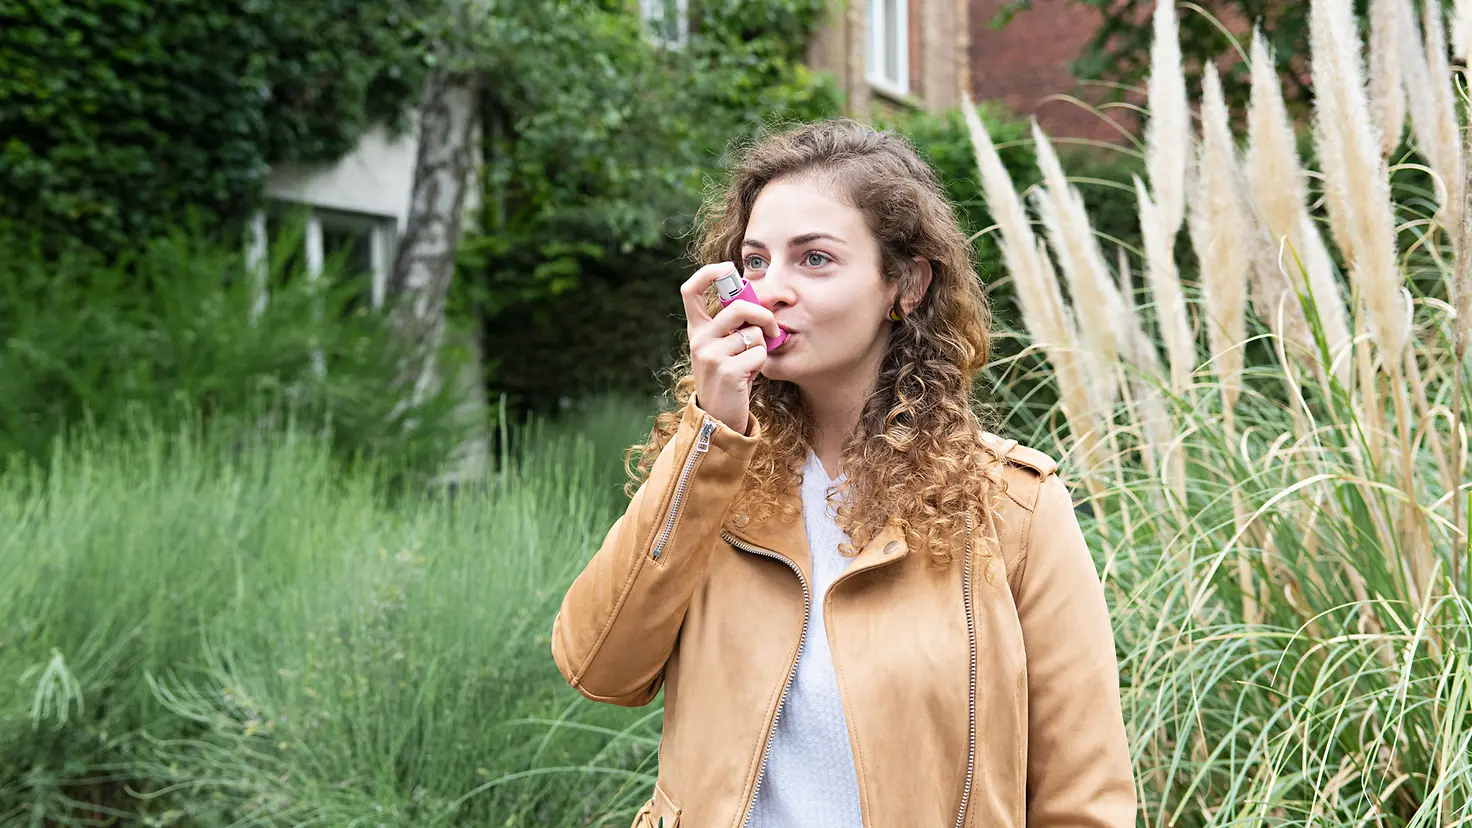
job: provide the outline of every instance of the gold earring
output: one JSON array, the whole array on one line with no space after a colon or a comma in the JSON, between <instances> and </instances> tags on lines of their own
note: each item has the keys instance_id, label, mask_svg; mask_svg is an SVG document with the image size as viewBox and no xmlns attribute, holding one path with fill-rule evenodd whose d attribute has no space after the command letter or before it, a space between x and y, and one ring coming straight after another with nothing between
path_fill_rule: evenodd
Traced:
<instances>
[{"instance_id":1,"label":"gold earring","mask_svg":"<svg viewBox=\"0 0 1472 828\"><path fill-rule=\"evenodd\" d=\"M899 312L898 308L892 308L887 316L891 321L896 322L902 321L902 318Z\"/></svg>"}]
</instances>

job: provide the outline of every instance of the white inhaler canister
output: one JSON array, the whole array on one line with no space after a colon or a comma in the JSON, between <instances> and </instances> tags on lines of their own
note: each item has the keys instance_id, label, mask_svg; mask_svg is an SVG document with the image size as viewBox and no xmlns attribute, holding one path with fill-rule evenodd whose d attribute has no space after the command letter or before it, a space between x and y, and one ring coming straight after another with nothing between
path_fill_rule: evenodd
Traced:
<instances>
[{"instance_id":1,"label":"white inhaler canister","mask_svg":"<svg viewBox=\"0 0 1472 828\"><path fill-rule=\"evenodd\" d=\"M718 278L715 283L718 297L723 307L728 306L733 302L742 300L760 305L759 299L749 282L734 269L728 273ZM765 347L769 352L781 346L788 336L788 332L780 327L777 337L764 337Z\"/></svg>"}]
</instances>

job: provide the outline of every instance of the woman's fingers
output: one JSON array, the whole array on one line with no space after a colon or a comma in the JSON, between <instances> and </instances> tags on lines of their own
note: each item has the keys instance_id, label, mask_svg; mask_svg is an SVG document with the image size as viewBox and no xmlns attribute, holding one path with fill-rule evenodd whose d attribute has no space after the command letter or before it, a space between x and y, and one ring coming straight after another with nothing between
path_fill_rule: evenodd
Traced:
<instances>
[{"instance_id":1,"label":"woman's fingers","mask_svg":"<svg viewBox=\"0 0 1472 828\"><path fill-rule=\"evenodd\" d=\"M765 347L759 343L735 355L728 360L727 367L738 387L749 392L751 379L764 365L768 357Z\"/></svg>"},{"instance_id":2,"label":"woman's fingers","mask_svg":"<svg viewBox=\"0 0 1472 828\"><path fill-rule=\"evenodd\" d=\"M721 262L704 266L699 269L681 285L681 292L688 324L692 330L703 322L711 321L711 317L707 311L707 301L704 295L719 277L735 270L735 266L730 262Z\"/></svg>"},{"instance_id":3,"label":"woman's fingers","mask_svg":"<svg viewBox=\"0 0 1472 828\"><path fill-rule=\"evenodd\" d=\"M727 347L727 353L732 356L740 354L753 347L765 347L765 342L762 330L755 326L747 325L720 339Z\"/></svg>"},{"instance_id":4,"label":"woman's fingers","mask_svg":"<svg viewBox=\"0 0 1472 828\"><path fill-rule=\"evenodd\" d=\"M763 328L776 329L774 317L768 309L748 301L733 302L712 316L708 311L707 291L717 279L735 270L731 263L723 262L701 268L683 284L681 290L686 312L692 372L700 405L707 413L743 434L749 425L750 390L753 377L763 366L767 357Z\"/></svg>"},{"instance_id":5,"label":"woman's fingers","mask_svg":"<svg viewBox=\"0 0 1472 828\"><path fill-rule=\"evenodd\" d=\"M744 327L754 327L762 331L770 330L775 331L777 327L773 313L760 305L744 301L736 301L721 310L706 326L714 337L718 338Z\"/></svg>"}]
</instances>

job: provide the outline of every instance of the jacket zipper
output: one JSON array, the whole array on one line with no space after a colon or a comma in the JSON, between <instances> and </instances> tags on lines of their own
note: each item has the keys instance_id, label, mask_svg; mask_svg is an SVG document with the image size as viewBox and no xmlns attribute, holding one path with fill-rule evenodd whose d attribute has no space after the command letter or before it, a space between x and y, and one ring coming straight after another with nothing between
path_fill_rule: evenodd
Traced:
<instances>
[{"instance_id":1,"label":"jacket zipper","mask_svg":"<svg viewBox=\"0 0 1472 828\"><path fill-rule=\"evenodd\" d=\"M803 588L804 604L803 625L798 644L797 654L789 668L773 721L762 750L762 756L755 785L741 823L743 827L749 825L754 808L765 774L770 746L775 737L776 728L786 701L795 673L795 668L805 642L811 608L811 596L808 582L797 565L785 557L770 551L753 546L723 531L722 538L734 546L747 552L764 556L778 560L788 565L797 576Z\"/></svg>"},{"instance_id":2,"label":"jacket zipper","mask_svg":"<svg viewBox=\"0 0 1472 828\"><path fill-rule=\"evenodd\" d=\"M972 789L975 765L977 658L977 648L971 592L971 550L973 526L971 514L966 514L967 535L963 573L963 594L970 652L968 703L968 764L961 802L955 828L963 828L969 802L969 796Z\"/></svg>"},{"instance_id":3,"label":"jacket zipper","mask_svg":"<svg viewBox=\"0 0 1472 828\"><path fill-rule=\"evenodd\" d=\"M709 449L712 435L716 428L716 422L707 417L703 422L694 449L686 460L674 494L671 501L667 518L660 534L650 553L652 558L658 559L664 551L664 547L671 536L680 513L689 480L698 461Z\"/></svg>"}]
</instances>

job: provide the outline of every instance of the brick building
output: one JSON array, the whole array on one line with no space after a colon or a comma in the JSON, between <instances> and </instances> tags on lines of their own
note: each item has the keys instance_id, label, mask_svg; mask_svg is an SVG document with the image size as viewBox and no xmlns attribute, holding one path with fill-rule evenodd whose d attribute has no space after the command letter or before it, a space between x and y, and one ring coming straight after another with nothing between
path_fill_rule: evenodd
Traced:
<instances>
[{"instance_id":1,"label":"brick building","mask_svg":"<svg viewBox=\"0 0 1472 828\"><path fill-rule=\"evenodd\" d=\"M1049 96L1081 93L1079 82L1070 72L1070 64L1092 37L1100 21L1099 13L1073 0L1035 0L1032 9L1017 15L1004 29L993 31L989 24L1007 0L829 0L827 14L810 41L805 58L810 67L834 74L844 96L846 114L864 121L879 111L903 108L942 110L959 106L963 89L976 100L1001 100L1020 115L1036 115L1051 135L1117 140L1119 133L1079 106ZM638 0L642 13L660 39L678 47L687 28L691 0ZM1128 111L1114 110L1113 115L1133 128Z\"/></svg>"},{"instance_id":2,"label":"brick building","mask_svg":"<svg viewBox=\"0 0 1472 828\"><path fill-rule=\"evenodd\" d=\"M810 42L806 58L810 67L834 73L844 94L847 113L863 121L879 110L901 107L940 110L957 107L971 75L967 66L970 4L968 0L848 0L830 3L828 15Z\"/></svg>"},{"instance_id":3,"label":"brick building","mask_svg":"<svg viewBox=\"0 0 1472 828\"><path fill-rule=\"evenodd\" d=\"M1070 64L1092 37L1100 22L1099 13L1073 0L1039 0L1000 30L991 30L990 23L1007 0L848 0L829 3L829 15L810 43L806 61L815 68L832 72L838 79L850 115L864 120L876 111L906 106L934 110L958 107L963 88L976 100L1000 100L1021 115L1036 115L1050 135L1118 140L1119 133L1079 105L1052 97L1071 94L1087 99L1090 94L1070 72ZM1116 109L1110 113L1129 128L1136 127L1130 112Z\"/></svg>"},{"instance_id":4,"label":"brick building","mask_svg":"<svg viewBox=\"0 0 1472 828\"><path fill-rule=\"evenodd\" d=\"M994 31L990 24L1007 0L970 0L969 64L971 93L976 100L1000 99L1021 116L1035 115L1046 132L1053 137L1082 137L1113 141L1120 139L1118 131L1101 121L1098 116L1072 102L1051 98L1058 95L1073 95L1088 100L1090 94L1070 72L1070 65L1093 36L1102 21L1097 11L1072 0L1034 0L1032 8L1018 14L1003 28ZM1110 111L1111 116L1133 128L1132 113L1117 109Z\"/></svg>"}]
</instances>

